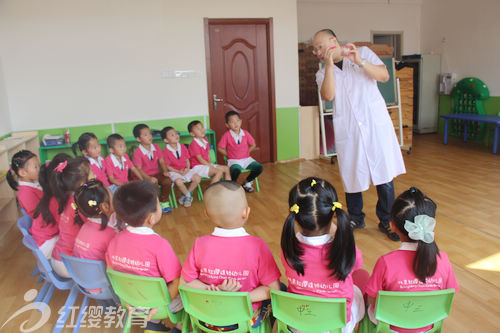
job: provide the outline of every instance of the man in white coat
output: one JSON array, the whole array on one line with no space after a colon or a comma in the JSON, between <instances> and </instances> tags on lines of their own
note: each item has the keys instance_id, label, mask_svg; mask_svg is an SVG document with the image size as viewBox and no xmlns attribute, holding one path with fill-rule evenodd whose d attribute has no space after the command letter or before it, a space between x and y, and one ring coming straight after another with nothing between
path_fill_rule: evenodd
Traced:
<instances>
[{"instance_id":1,"label":"man in white coat","mask_svg":"<svg viewBox=\"0 0 500 333\"><path fill-rule=\"evenodd\" d=\"M346 201L353 228L363 228L365 224L364 220L362 192L368 189L371 183L376 185L378 197L376 212L379 222L378 228L392 240L399 240L399 236L390 230L390 209L395 197L393 179L398 175L406 172L401 152L385 102L377 86L377 81L386 82L389 78L388 72L382 61L367 47L356 48L354 44L340 45L334 32L328 28L316 32L312 42L313 52L326 65L315 74L322 99L335 102L335 112L333 118L335 141L340 172L346 194Z\"/></svg>"}]
</instances>

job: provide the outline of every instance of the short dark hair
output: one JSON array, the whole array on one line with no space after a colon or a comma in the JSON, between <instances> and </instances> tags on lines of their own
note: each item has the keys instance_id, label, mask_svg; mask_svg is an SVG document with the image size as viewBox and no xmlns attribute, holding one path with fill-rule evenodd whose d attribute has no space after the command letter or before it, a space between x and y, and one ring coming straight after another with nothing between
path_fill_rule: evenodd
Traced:
<instances>
[{"instance_id":1,"label":"short dark hair","mask_svg":"<svg viewBox=\"0 0 500 333\"><path fill-rule=\"evenodd\" d=\"M108 147L109 147L113 148L115 144L118 140L124 140L124 138L119 134L116 133L109 135L107 139L107 143Z\"/></svg>"},{"instance_id":2,"label":"short dark hair","mask_svg":"<svg viewBox=\"0 0 500 333\"><path fill-rule=\"evenodd\" d=\"M139 227L143 225L148 215L155 212L157 207L158 193L157 187L150 182L145 180L135 180L120 186L113 196L113 205L120 221L124 222L133 227Z\"/></svg>"},{"instance_id":3,"label":"short dark hair","mask_svg":"<svg viewBox=\"0 0 500 333\"><path fill-rule=\"evenodd\" d=\"M240 114L236 111L232 110L230 111L228 111L225 115L225 122L228 123L229 119L231 116L235 116L235 115L239 118L240 118Z\"/></svg>"},{"instance_id":4,"label":"short dark hair","mask_svg":"<svg viewBox=\"0 0 500 333\"><path fill-rule=\"evenodd\" d=\"M201 121L197 120L193 120L195 121L191 121L188 125L187 129L189 130L187 131L191 133L193 127L199 124L201 124Z\"/></svg>"},{"instance_id":5,"label":"short dark hair","mask_svg":"<svg viewBox=\"0 0 500 333\"><path fill-rule=\"evenodd\" d=\"M139 138L143 129L148 128L149 130L149 126L145 124L141 123L142 124L137 124L133 129L133 134L135 138Z\"/></svg>"},{"instance_id":6,"label":"short dark hair","mask_svg":"<svg viewBox=\"0 0 500 333\"><path fill-rule=\"evenodd\" d=\"M318 31L315 35L319 34L320 33L324 33L332 37L338 38L337 37L333 30L328 28L324 28L326 29L322 29Z\"/></svg>"},{"instance_id":7,"label":"short dark hair","mask_svg":"<svg viewBox=\"0 0 500 333\"><path fill-rule=\"evenodd\" d=\"M164 140L166 138L167 132L171 130L176 130L171 126L167 126L163 128L160 132L161 138Z\"/></svg>"},{"instance_id":8,"label":"short dark hair","mask_svg":"<svg viewBox=\"0 0 500 333\"><path fill-rule=\"evenodd\" d=\"M223 180L212 184L207 187L207 190L214 187L221 186L222 186L229 190L234 191L235 191L241 188L241 185L234 181L224 180Z\"/></svg>"}]
</instances>

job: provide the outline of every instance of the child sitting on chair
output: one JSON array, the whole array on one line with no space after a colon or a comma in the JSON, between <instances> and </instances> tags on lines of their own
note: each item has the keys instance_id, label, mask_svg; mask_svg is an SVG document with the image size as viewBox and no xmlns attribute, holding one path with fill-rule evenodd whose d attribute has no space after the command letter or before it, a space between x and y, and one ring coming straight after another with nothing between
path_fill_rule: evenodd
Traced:
<instances>
[{"instance_id":1,"label":"child sitting on chair","mask_svg":"<svg viewBox=\"0 0 500 333\"><path fill-rule=\"evenodd\" d=\"M181 265L169 242L160 236L152 228L161 220L162 212L158 198L158 192L156 186L145 180L136 180L119 187L113 198L113 204L119 221L127 224L126 229L117 234L110 242L106 254L106 264L114 270L129 274L151 277L162 277L166 282L171 300L169 307L172 312L179 312L183 307L178 292L178 287ZM156 331L167 330L165 326L158 321L149 321L146 330Z\"/></svg>"},{"instance_id":2,"label":"child sitting on chair","mask_svg":"<svg viewBox=\"0 0 500 333\"><path fill-rule=\"evenodd\" d=\"M116 191L117 187L127 183L129 179L129 170L131 170L137 179L143 179L142 175L134 165L126 153L126 144L124 138L119 134L114 133L107 137L107 142L110 153L105 159L104 163L106 167L106 173L111 184L111 188L112 192Z\"/></svg>"},{"instance_id":3,"label":"child sitting on chair","mask_svg":"<svg viewBox=\"0 0 500 333\"><path fill-rule=\"evenodd\" d=\"M159 198L163 213L169 212L172 210L168 202L172 184L165 163L163 159L161 150L157 144L153 144L153 137L150 128L145 124L139 124L134 127L133 132L134 136L140 144L138 148L134 150L133 159L134 164L144 179L161 186L161 190ZM161 168L163 172L160 173L159 164Z\"/></svg>"},{"instance_id":4,"label":"child sitting on chair","mask_svg":"<svg viewBox=\"0 0 500 333\"><path fill-rule=\"evenodd\" d=\"M258 326L262 320L265 311L262 306L262 301L270 299L270 288L280 290L279 282L280 274L269 247L262 239L249 235L243 227L247 220L250 212L244 191L239 184L231 181L222 181L211 185L206 190L204 199L205 209L205 214L216 226L212 234L197 238L182 268L181 283L193 288L226 291L241 291L249 292L255 314L254 318L255 322L254 327Z\"/></svg>"},{"instance_id":5,"label":"child sitting on chair","mask_svg":"<svg viewBox=\"0 0 500 333\"><path fill-rule=\"evenodd\" d=\"M184 144L179 143L180 137L177 131L172 127L168 126L161 130L161 136L166 144L163 153L167 169L170 173L170 178L183 194L179 199L179 203L185 207L190 207L193 199L191 193L197 187L201 180L200 173L206 174L206 166L202 165L199 165L191 169L188 150ZM191 182L187 188L184 184L184 182Z\"/></svg>"},{"instance_id":6,"label":"child sitting on chair","mask_svg":"<svg viewBox=\"0 0 500 333\"><path fill-rule=\"evenodd\" d=\"M87 132L80 135L80 136L77 142L72 145L72 150L75 156L77 156L77 147L83 155L83 156L87 158L90 164L90 166L96 179L100 180L102 182L107 186L111 185L108 180L106 173L106 167L104 163L104 159L101 154L101 145L98 140L94 133Z\"/></svg>"},{"instance_id":7,"label":"child sitting on chair","mask_svg":"<svg viewBox=\"0 0 500 333\"><path fill-rule=\"evenodd\" d=\"M246 192L253 192L252 182L257 176L261 174L263 170L263 166L250 156L251 151L255 149L256 145L255 140L248 131L241 129L242 121L238 112L234 111L228 111L225 115L226 126L229 130L223 135L218 145L218 150L222 155L227 156L227 162L230 169L230 173L232 181L237 181L240 174L243 169L249 169L250 173L246 180L242 185Z\"/></svg>"},{"instance_id":8,"label":"child sitting on chair","mask_svg":"<svg viewBox=\"0 0 500 333\"><path fill-rule=\"evenodd\" d=\"M210 157L210 146L208 142L205 138L205 129L202 123L198 120L194 120L188 124L188 130L193 139L188 148L190 156L190 162L192 169L201 164L199 175L206 178L211 177L211 184L220 181L223 175L224 175L225 180L229 180L230 176L229 167L225 165L212 164Z\"/></svg>"}]
</instances>

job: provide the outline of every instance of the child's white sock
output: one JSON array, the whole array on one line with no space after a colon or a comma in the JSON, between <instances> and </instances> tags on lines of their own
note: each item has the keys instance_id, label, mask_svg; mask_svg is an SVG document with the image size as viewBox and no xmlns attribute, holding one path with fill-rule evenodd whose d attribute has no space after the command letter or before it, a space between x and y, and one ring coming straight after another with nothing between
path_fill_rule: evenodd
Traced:
<instances>
[{"instance_id":1,"label":"child's white sock","mask_svg":"<svg viewBox=\"0 0 500 333\"><path fill-rule=\"evenodd\" d=\"M188 197L191 197L191 192L189 192L184 196Z\"/></svg>"}]
</instances>

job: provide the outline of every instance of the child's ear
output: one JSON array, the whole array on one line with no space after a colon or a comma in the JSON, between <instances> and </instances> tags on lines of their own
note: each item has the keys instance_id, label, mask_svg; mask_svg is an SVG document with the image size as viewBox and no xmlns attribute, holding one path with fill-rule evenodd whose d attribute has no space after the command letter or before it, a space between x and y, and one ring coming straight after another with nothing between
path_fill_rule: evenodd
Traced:
<instances>
[{"instance_id":1,"label":"child's ear","mask_svg":"<svg viewBox=\"0 0 500 333\"><path fill-rule=\"evenodd\" d=\"M250 207L248 206L243 210L242 214L242 218L245 220L247 220L249 216L250 212Z\"/></svg>"},{"instance_id":2,"label":"child's ear","mask_svg":"<svg viewBox=\"0 0 500 333\"><path fill-rule=\"evenodd\" d=\"M19 168L17 172L19 176L20 177L22 178L27 177L27 171L23 168Z\"/></svg>"},{"instance_id":3,"label":"child's ear","mask_svg":"<svg viewBox=\"0 0 500 333\"><path fill-rule=\"evenodd\" d=\"M163 141L168 144L168 139L166 138L164 138Z\"/></svg>"},{"instance_id":4,"label":"child's ear","mask_svg":"<svg viewBox=\"0 0 500 333\"><path fill-rule=\"evenodd\" d=\"M226 128L230 129L229 125L227 124L229 123L225 123Z\"/></svg>"},{"instance_id":5,"label":"child's ear","mask_svg":"<svg viewBox=\"0 0 500 333\"><path fill-rule=\"evenodd\" d=\"M208 213L206 209L204 209L203 212L204 212L204 216L207 216L205 217L210 218Z\"/></svg>"},{"instance_id":6,"label":"child's ear","mask_svg":"<svg viewBox=\"0 0 500 333\"><path fill-rule=\"evenodd\" d=\"M136 137L136 141L140 143L141 141L140 142L140 137Z\"/></svg>"},{"instance_id":7,"label":"child's ear","mask_svg":"<svg viewBox=\"0 0 500 333\"><path fill-rule=\"evenodd\" d=\"M390 226L391 232L396 232L397 234L397 230L398 231L396 227L392 221L390 221Z\"/></svg>"},{"instance_id":8,"label":"child's ear","mask_svg":"<svg viewBox=\"0 0 500 333\"><path fill-rule=\"evenodd\" d=\"M193 132L189 132L192 137L195 137L195 134Z\"/></svg>"}]
</instances>

